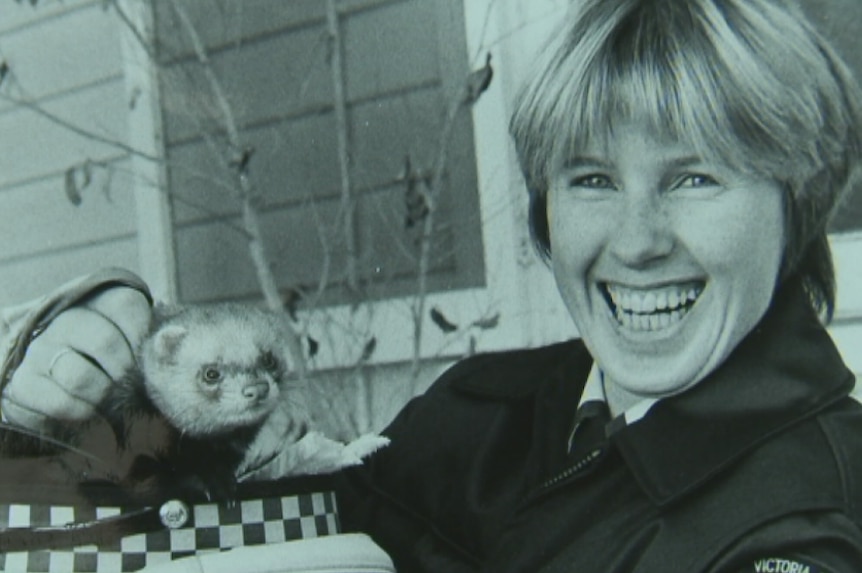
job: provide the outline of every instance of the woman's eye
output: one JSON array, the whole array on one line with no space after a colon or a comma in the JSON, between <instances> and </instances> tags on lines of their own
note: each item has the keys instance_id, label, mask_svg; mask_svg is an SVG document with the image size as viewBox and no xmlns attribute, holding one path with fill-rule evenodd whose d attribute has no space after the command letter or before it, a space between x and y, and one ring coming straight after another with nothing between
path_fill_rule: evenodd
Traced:
<instances>
[{"instance_id":1,"label":"woman's eye","mask_svg":"<svg viewBox=\"0 0 862 573\"><path fill-rule=\"evenodd\" d=\"M717 181L709 175L699 174L690 174L681 178L674 187L677 189L711 187L719 185Z\"/></svg>"},{"instance_id":2,"label":"woman's eye","mask_svg":"<svg viewBox=\"0 0 862 573\"><path fill-rule=\"evenodd\" d=\"M590 174L588 175L569 177L569 187L578 187L590 189L614 189L615 187L614 183L609 176L599 174Z\"/></svg>"}]
</instances>

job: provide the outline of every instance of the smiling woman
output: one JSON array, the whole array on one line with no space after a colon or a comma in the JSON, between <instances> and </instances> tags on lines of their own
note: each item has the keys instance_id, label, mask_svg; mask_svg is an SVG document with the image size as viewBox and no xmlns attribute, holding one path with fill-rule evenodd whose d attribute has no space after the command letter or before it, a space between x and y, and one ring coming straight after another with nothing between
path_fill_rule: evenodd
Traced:
<instances>
[{"instance_id":1,"label":"smiling woman","mask_svg":"<svg viewBox=\"0 0 862 573\"><path fill-rule=\"evenodd\" d=\"M401 568L413 571L745 573L779 562L796 571L858 572L862 557L862 407L848 396L855 382L823 326L833 314L835 282L826 230L833 209L859 176L862 159L862 97L850 72L794 6L786 0L582 0L562 24L517 102L510 127L530 197L530 225L539 253L549 262L563 300L583 339L544 348L475 357L455 366L396 419L386 432L393 444L367 467L349 473L339 501L345 525L371 532Z\"/></svg>"},{"instance_id":2,"label":"smiling woman","mask_svg":"<svg viewBox=\"0 0 862 573\"><path fill-rule=\"evenodd\" d=\"M565 19L516 104L511 129L530 198L532 232L582 338L541 348L472 356L450 369L422 396L409 403L384 432L392 443L361 466L336 475L339 517L344 530L369 533L404 572L747 573L770 570L858 573L862 557L862 406L850 396L855 382L825 328L834 307L834 279L826 230L833 209L862 172L862 93L842 62L788 0L580 0ZM103 302L123 285L104 283L105 292L58 315L34 341L24 329L7 364L4 414L23 424L69 411L82 421L91 410L69 398L104 392L115 344L134 333L123 309ZM84 346L69 321L87 309L97 338L113 344ZM97 371L97 387L79 376L81 365ZM64 362L86 348L88 360Z\"/></svg>"}]
</instances>

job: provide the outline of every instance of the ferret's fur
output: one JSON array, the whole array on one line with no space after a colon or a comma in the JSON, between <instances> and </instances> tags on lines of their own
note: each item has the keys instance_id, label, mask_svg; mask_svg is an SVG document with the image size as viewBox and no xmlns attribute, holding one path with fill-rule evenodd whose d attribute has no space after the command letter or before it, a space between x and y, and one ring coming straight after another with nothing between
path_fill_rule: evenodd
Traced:
<instances>
[{"instance_id":1,"label":"ferret's fur","mask_svg":"<svg viewBox=\"0 0 862 573\"><path fill-rule=\"evenodd\" d=\"M137 366L120 380L102 403L105 416L114 430L121 448L136 454L121 482L135 497L178 495L187 497L202 494L208 497L229 497L236 485L236 470L262 425L282 400L291 401L290 372L282 326L275 315L247 306L223 304L203 307L156 307L149 332L137 351ZM151 435L153 424L164 426L163 437L154 448L149 437L143 439L147 446L140 447L142 436L135 436L136 426ZM297 439L305 432L305 411L299 407L295 420L288 416L288 423L296 424Z\"/></svg>"}]
</instances>

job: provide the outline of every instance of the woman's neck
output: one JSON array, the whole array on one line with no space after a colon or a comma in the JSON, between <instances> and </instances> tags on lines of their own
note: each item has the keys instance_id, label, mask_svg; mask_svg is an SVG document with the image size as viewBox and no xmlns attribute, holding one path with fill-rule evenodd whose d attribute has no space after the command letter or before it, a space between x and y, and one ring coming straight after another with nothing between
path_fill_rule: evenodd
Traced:
<instances>
[{"instance_id":1,"label":"woman's neck","mask_svg":"<svg viewBox=\"0 0 862 573\"><path fill-rule=\"evenodd\" d=\"M629 392L618 385L611 379L607 375L603 375L603 381L604 391L608 406L612 417L616 417L647 398L647 397L639 395Z\"/></svg>"}]
</instances>

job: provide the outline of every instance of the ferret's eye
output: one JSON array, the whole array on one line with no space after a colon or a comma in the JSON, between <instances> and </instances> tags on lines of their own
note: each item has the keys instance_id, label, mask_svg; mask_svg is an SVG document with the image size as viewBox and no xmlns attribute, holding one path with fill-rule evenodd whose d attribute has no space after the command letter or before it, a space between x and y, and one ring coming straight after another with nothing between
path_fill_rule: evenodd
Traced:
<instances>
[{"instance_id":1,"label":"ferret's eye","mask_svg":"<svg viewBox=\"0 0 862 573\"><path fill-rule=\"evenodd\" d=\"M278 360L272 352L266 352L260 355L259 362L260 366L266 370L276 370L279 366Z\"/></svg>"},{"instance_id":2,"label":"ferret's eye","mask_svg":"<svg viewBox=\"0 0 862 573\"><path fill-rule=\"evenodd\" d=\"M221 379L222 375L219 369L215 367L210 366L205 368L202 373L202 377L204 382L209 384L213 384L218 383Z\"/></svg>"}]
</instances>

